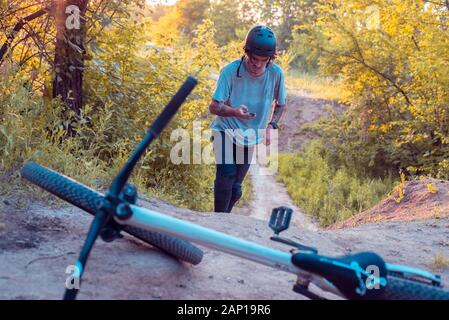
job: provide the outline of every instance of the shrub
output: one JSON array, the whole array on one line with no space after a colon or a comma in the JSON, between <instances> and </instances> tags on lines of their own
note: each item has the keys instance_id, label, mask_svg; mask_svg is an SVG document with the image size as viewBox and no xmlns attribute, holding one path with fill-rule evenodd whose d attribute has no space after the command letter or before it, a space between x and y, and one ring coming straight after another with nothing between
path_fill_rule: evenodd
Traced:
<instances>
[{"instance_id":1,"label":"shrub","mask_svg":"<svg viewBox=\"0 0 449 320\"><path fill-rule=\"evenodd\" d=\"M322 226L326 226L338 221L346 219L356 213L361 212L373 206L389 193L393 186L393 179L389 177L383 179L357 176L350 169L343 166L337 167L322 141L317 140L310 143L303 153L282 153L279 157L279 180L284 183L295 204L313 217L317 218Z\"/></svg>"}]
</instances>

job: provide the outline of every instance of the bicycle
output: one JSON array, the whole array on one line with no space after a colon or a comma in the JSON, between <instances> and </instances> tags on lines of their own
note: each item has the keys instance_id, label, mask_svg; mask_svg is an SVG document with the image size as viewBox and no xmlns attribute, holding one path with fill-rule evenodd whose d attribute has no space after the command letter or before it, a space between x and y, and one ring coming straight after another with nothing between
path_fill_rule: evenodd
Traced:
<instances>
[{"instance_id":1,"label":"bicycle","mask_svg":"<svg viewBox=\"0 0 449 320\"><path fill-rule=\"evenodd\" d=\"M114 180L105 195L57 172L32 162L25 163L21 171L23 177L64 200L90 213L95 215L78 259L76 263L77 271L74 277L80 281L92 247L99 235L104 241L112 241L121 237L121 232L125 231L165 251L179 259L194 264L199 263L203 256L202 251L190 242L201 245L296 275L297 280L293 288L294 291L311 299L324 299L323 296L310 290L310 283L321 289L347 299L436 299L449 300L449 292L441 286L441 277L420 269L387 263L375 252L363 252L341 257L330 257L319 255L316 248L307 246L279 236L280 232L288 229L293 211L286 207L273 208L269 224L274 233L270 239L294 247L288 252L280 251L235 237L154 211L137 205L137 189L127 182L134 167L152 140L158 136L196 85L196 79L189 77L168 104L150 128L148 132ZM75 299L79 289L73 288L65 290L64 299L70 300Z\"/></svg>"}]
</instances>

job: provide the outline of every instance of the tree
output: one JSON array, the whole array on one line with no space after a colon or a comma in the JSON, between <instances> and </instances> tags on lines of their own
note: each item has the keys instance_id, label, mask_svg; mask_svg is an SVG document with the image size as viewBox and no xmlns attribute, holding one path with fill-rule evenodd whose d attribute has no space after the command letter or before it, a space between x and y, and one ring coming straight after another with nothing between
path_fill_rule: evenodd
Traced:
<instances>
[{"instance_id":1,"label":"tree","mask_svg":"<svg viewBox=\"0 0 449 320\"><path fill-rule=\"evenodd\" d=\"M48 12L49 8L43 8L19 20L14 26L6 38L6 40L3 44L0 49L0 66L3 61L4 56L11 47L11 45L15 39L16 36L19 31L21 31L25 24L36 19L40 17Z\"/></svg>"},{"instance_id":2,"label":"tree","mask_svg":"<svg viewBox=\"0 0 449 320\"><path fill-rule=\"evenodd\" d=\"M206 16L206 11L210 5L210 0L179 0L176 4L176 10L179 10L180 20L178 24L183 33L192 36L192 33L196 26L202 23Z\"/></svg>"},{"instance_id":3,"label":"tree","mask_svg":"<svg viewBox=\"0 0 449 320\"><path fill-rule=\"evenodd\" d=\"M274 29L278 37L280 50L286 50L293 38L293 34L295 31L295 27L310 22L315 16L314 8L315 4L319 2L318 0L262 0L260 9L263 22L264 21Z\"/></svg>"},{"instance_id":4,"label":"tree","mask_svg":"<svg viewBox=\"0 0 449 320\"><path fill-rule=\"evenodd\" d=\"M254 23L255 25L255 18L251 16L248 4L248 1L228 0L220 0L212 3L209 11L208 12L208 17L213 23L217 31L215 34L215 41L219 46L223 46L229 43L233 40L243 40L238 34L238 30L244 30L245 34Z\"/></svg>"},{"instance_id":5,"label":"tree","mask_svg":"<svg viewBox=\"0 0 449 320\"><path fill-rule=\"evenodd\" d=\"M87 9L88 0L65 0L56 2L55 14L56 30L56 41L54 55L54 59L53 98L60 96L64 104L70 108L78 116L83 104L83 97L82 84L84 65L84 57L86 53L86 48L85 44L86 38L85 14ZM73 135L73 128L69 125L68 130L70 135ZM71 12L72 16L67 17L67 12Z\"/></svg>"},{"instance_id":6,"label":"tree","mask_svg":"<svg viewBox=\"0 0 449 320\"><path fill-rule=\"evenodd\" d=\"M45 0L43 1L10 1L0 6L0 29L4 34L8 34L0 50L0 64L3 62L7 53L23 67L27 67L27 63L31 69L47 69L43 72L51 71L52 79L52 97L60 97L66 108L64 117L68 118L70 111L78 116L83 105L83 73L88 43L95 50L95 39L101 32L105 28L114 22L113 16L130 17L129 11L134 6L143 6L144 0L127 0L123 1L115 0ZM71 125L67 125L67 129L70 136L74 133ZM14 51L21 51L18 55Z\"/></svg>"},{"instance_id":7,"label":"tree","mask_svg":"<svg viewBox=\"0 0 449 320\"><path fill-rule=\"evenodd\" d=\"M357 159L360 167L387 167L395 169L402 169L409 173L430 174L440 177L449 177L449 164L447 160L449 153L449 62L447 54L449 50L448 32L449 24L449 9L444 1L399 0L383 1L346 1L332 0L319 7L320 17L315 25L310 26L308 43L321 52L320 63L325 74L339 75L342 79L345 90L344 101L352 106L344 121L336 124L335 134L332 138L341 154ZM368 150L362 158L360 150ZM340 146L346 146L343 151Z\"/></svg>"}]
</instances>

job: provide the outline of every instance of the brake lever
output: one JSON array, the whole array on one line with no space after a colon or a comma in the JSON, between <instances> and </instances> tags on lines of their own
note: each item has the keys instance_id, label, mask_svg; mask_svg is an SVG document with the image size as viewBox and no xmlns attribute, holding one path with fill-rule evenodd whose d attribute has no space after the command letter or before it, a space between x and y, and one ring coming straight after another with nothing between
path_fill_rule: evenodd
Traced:
<instances>
[{"instance_id":1,"label":"brake lever","mask_svg":"<svg viewBox=\"0 0 449 320\"><path fill-rule=\"evenodd\" d=\"M419 282L432 285L436 287L441 287L441 275L433 274L427 271L407 266L399 265L388 263L386 263L386 266L388 274L406 279L413 281Z\"/></svg>"}]
</instances>

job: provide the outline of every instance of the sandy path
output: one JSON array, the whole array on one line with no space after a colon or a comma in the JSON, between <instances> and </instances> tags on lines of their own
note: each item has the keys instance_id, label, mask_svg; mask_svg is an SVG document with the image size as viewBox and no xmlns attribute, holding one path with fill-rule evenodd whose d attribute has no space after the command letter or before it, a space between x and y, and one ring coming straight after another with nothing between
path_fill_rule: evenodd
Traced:
<instances>
[{"instance_id":1,"label":"sandy path","mask_svg":"<svg viewBox=\"0 0 449 320\"><path fill-rule=\"evenodd\" d=\"M206 248L203 260L199 265L193 266L178 262L157 250L127 236L112 243L106 243L100 240L96 243L87 266L80 299L285 299L305 299L291 290L296 277L290 274ZM4 213L6 228L0 235L0 299L61 299L66 277L66 268L75 261L91 221L91 216L73 207L53 209L35 200L28 209L16 209L14 200L8 199L9 205L0 209ZM320 254L336 256L367 250L378 252L389 262L410 265L430 270L430 264L435 253L447 251L447 241L449 234L449 221L440 219L405 223L389 223L365 225L350 229L331 231L310 231L294 225L282 234L287 238L319 248ZM152 200L141 205L235 236L287 252L291 247L268 240L271 233L265 222L251 217L232 214L206 214L178 208L157 200ZM449 285L449 269L439 270L445 285Z\"/></svg>"},{"instance_id":2,"label":"sandy path","mask_svg":"<svg viewBox=\"0 0 449 320\"><path fill-rule=\"evenodd\" d=\"M268 222L273 208L284 206L291 208L293 210L292 223L299 227L312 231L317 231L318 227L313 223L310 220L299 208L294 205L283 184L277 181L275 175L271 174L268 168L256 164L251 167L249 174L253 185L254 191L253 198L248 207L235 209L235 213L248 215L256 219Z\"/></svg>"}]
</instances>

